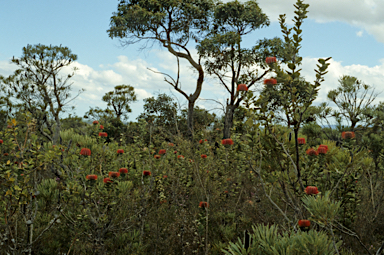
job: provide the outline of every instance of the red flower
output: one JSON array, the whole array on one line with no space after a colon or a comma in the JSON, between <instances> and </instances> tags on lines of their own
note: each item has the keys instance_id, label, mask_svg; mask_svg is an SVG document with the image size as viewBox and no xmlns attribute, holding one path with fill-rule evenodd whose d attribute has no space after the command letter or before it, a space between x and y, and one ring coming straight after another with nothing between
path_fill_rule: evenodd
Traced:
<instances>
[{"instance_id":1,"label":"red flower","mask_svg":"<svg viewBox=\"0 0 384 255\"><path fill-rule=\"evenodd\" d=\"M208 208L209 206L210 205L206 202L200 202L199 205L200 208Z\"/></svg>"},{"instance_id":2,"label":"red flower","mask_svg":"<svg viewBox=\"0 0 384 255\"><path fill-rule=\"evenodd\" d=\"M326 147L319 146L317 150L318 154L326 154L328 150L327 149Z\"/></svg>"},{"instance_id":3,"label":"red flower","mask_svg":"<svg viewBox=\"0 0 384 255\"><path fill-rule=\"evenodd\" d=\"M167 202L166 200L162 200L161 199L160 204L163 204Z\"/></svg>"},{"instance_id":4,"label":"red flower","mask_svg":"<svg viewBox=\"0 0 384 255\"><path fill-rule=\"evenodd\" d=\"M3 140L1 138L0 140L0 144L3 144Z\"/></svg>"},{"instance_id":5,"label":"red flower","mask_svg":"<svg viewBox=\"0 0 384 255\"><path fill-rule=\"evenodd\" d=\"M298 224L300 228L309 227L310 225L310 221L308 220L300 220L299 219Z\"/></svg>"},{"instance_id":6,"label":"red flower","mask_svg":"<svg viewBox=\"0 0 384 255\"><path fill-rule=\"evenodd\" d=\"M12 125L7 125L7 128L10 129L12 128Z\"/></svg>"},{"instance_id":7,"label":"red flower","mask_svg":"<svg viewBox=\"0 0 384 255\"><path fill-rule=\"evenodd\" d=\"M346 131L342 132L342 138L345 139L350 139L355 138L355 133L352 131Z\"/></svg>"},{"instance_id":8,"label":"red flower","mask_svg":"<svg viewBox=\"0 0 384 255\"><path fill-rule=\"evenodd\" d=\"M106 184L111 183L113 183L113 181L109 178L104 178L103 182Z\"/></svg>"},{"instance_id":9,"label":"red flower","mask_svg":"<svg viewBox=\"0 0 384 255\"><path fill-rule=\"evenodd\" d=\"M195 161L193 159L189 159L189 162L192 163Z\"/></svg>"},{"instance_id":10,"label":"red flower","mask_svg":"<svg viewBox=\"0 0 384 255\"><path fill-rule=\"evenodd\" d=\"M174 151L174 154L177 154L177 151Z\"/></svg>"},{"instance_id":11,"label":"red flower","mask_svg":"<svg viewBox=\"0 0 384 255\"><path fill-rule=\"evenodd\" d=\"M269 78L271 79L266 79L264 80L264 84L269 85L273 85L277 84L277 80L273 78Z\"/></svg>"},{"instance_id":12,"label":"red flower","mask_svg":"<svg viewBox=\"0 0 384 255\"><path fill-rule=\"evenodd\" d=\"M9 154L8 153L4 153L4 156L8 156Z\"/></svg>"},{"instance_id":13,"label":"red flower","mask_svg":"<svg viewBox=\"0 0 384 255\"><path fill-rule=\"evenodd\" d=\"M316 194L315 195L319 193L318 188L314 186L307 186L305 190L305 193L308 195Z\"/></svg>"},{"instance_id":14,"label":"red flower","mask_svg":"<svg viewBox=\"0 0 384 255\"><path fill-rule=\"evenodd\" d=\"M109 172L108 176L109 174L109 177L114 178L118 178L120 175L120 173L118 172Z\"/></svg>"},{"instance_id":15,"label":"red flower","mask_svg":"<svg viewBox=\"0 0 384 255\"><path fill-rule=\"evenodd\" d=\"M267 56L266 61L267 64L276 63L276 57L268 57Z\"/></svg>"},{"instance_id":16,"label":"red flower","mask_svg":"<svg viewBox=\"0 0 384 255\"><path fill-rule=\"evenodd\" d=\"M223 145L233 145L234 143L232 139L230 138L226 139L223 139L222 142Z\"/></svg>"},{"instance_id":17,"label":"red flower","mask_svg":"<svg viewBox=\"0 0 384 255\"><path fill-rule=\"evenodd\" d=\"M202 139L198 142L201 144L208 141L206 140L208 139L203 140Z\"/></svg>"},{"instance_id":18,"label":"red flower","mask_svg":"<svg viewBox=\"0 0 384 255\"><path fill-rule=\"evenodd\" d=\"M151 172L147 170L144 170L143 173L144 176L150 176L151 174Z\"/></svg>"},{"instance_id":19,"label":"red flower","mask_svg":"<svg viewBox=\"0 0 384 255\"><path fill-rule=\"evenodd\" d=\"M124 150L122 149L118 149L117 152L117 154L123 154L124 152Z\"/></svg>"},{"instance_id":20,"label":"red flower","mask_svg":"<svg viewBox=\"0 0 384 255\"><path fill-rule=\"evenodd\" d=\"M119 171L121 174L127 174L128 173L128 169L126 168L120 168Z\"/></svg>"},{"instance_id":21,"label":"red flower","mask_svg":"<svg viewBox=\"0 0 384 255\"><path fill-rule=\"evenodd\" d=\"M87 175L86 178L88 180L97 180L98 176L93 174L89 175Z\"/></svg>"},{"instance_id":22,"label":"red flower","mask_svg":"<svg viewBox=\"0 0 384 255\"><path fill-rule=\"evenodd\" d=\"M201 157L202 158L207 158L207 155L206 154L202 154Z\"/></svg>"},{"instance_id":23,"label":"red flower","mask_svg":"<svg viewBox=\"0 0 384 255\"><path fill-rule=\"evenodd\" d=\"M156 159L160 159L161 156L159 155L154 155L155 160Z\"/></svg>"},{"instance_id":24,"label":"red flower","mask_svg":"<svg viewBox=\"0 0 384 255\"><path fill-rule=\"evenodd\" d=\"M99 132L99 136L102 137L107 137L107 133L105 132Z\"/></svg>"},{"instance_id":25,"label":"red flower","mask_svg":"<svg viewBox=\"0 0 384 255\"><path fill-rule=\"evenodd\" d=\"M246 84L239 84L237 87L237 91L248 91L248 88Z\"/></svg>"},{"instance_id":26,"label":"red flower","mask_svg":"<svg viewBox=\"0 0 384 255\"><path fill-rule=\"evenodd\" d=\"M163 178L167 178L168 176L167 175L163 175Z\"/></svg>"},{"instance_id":27,"label":"red flower","mask_svg":"<svg viewBox=\"0 0 384 255\"><path fill-rule=\"evenodd\" d=\"M173 147L175 145L173 143L169 143L168 146Z\"/></svg>"},{"instance_id":28,"label":"red flower","mask_svg":"<svg viewBox=\"0 0 384 255\"><path fill-rule=\"evenodd\" d=\"M93 123L95 125L99 124L100 123L96 120L94 120Z\"/></svg>"},{"instance_id":29,"label":"red flower","mask_svg":"<svg viewBox=\"0 0 384 255\"><path fill-rule=\"evenodd\" d=\"M306 154L310 156L317 156L318 154L318 152L312 148L310 148L306 150Z\"/></svg>"},{"instance_id":30,"label":"red flower","mask_svg":"<svg viewBox=\"0 0 384 255\"><path fill-rule=\"evenodd\" d=\"M100 129L104 129L104 126L102 125L100 125Z\"/></svg>"},{"instance_id":31,"label":"red flower","mask_svg":"<svg viewBox=\"0 0 384 255\"><path fill-rule=\"evenodd\" d=\"M80 152L80 155L89 156L91 156L91 150L87 148L82 148Z\"/></svg>"},{"instance_id":32,"label":"red flower","mask_svg":"<svg viewBox=\"0 0 384 255\"><path fill-rule=\"evenodd\" d=\"M181 159L179 158L184 159L184 156L182 155L178 155L177 158L179 159Z\"/></svg>"},{"instance_id":33,"label":"red flower","mask_svg":"<svg viewBox=\"0 0 384 255\"><path fill-rule=\"evenodd\" d=\"M166 153L166 150L164 149L160 149L159 152L160 155L162 155Z\"/></svg>"},{"instance_id":34,"label":"red flower","mask_svg":"<svg viewBox=\"0 0 384 255\"><path fill-rule=\"evenodd\" d=\"M306 142L305 138L298 138L297 141L298 139L298 144L305 144Z\"/></svg>"}]
</instances>

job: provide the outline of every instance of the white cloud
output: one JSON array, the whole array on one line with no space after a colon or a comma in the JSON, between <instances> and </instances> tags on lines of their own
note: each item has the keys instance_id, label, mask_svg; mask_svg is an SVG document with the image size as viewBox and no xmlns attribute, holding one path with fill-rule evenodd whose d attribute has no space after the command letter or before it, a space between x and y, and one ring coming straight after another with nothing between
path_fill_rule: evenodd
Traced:
<instances>
[{"instance_id":1,"label":"white cloud","mask_svg":"<svg viewBox=\"0 0 384 255\"><path fill-rule=\"evenodd\" d=\"M357 32L356 31L356 35L359 37L362 37L363 33L363 31L361 30Z\"/></svg>"}]
</instances>

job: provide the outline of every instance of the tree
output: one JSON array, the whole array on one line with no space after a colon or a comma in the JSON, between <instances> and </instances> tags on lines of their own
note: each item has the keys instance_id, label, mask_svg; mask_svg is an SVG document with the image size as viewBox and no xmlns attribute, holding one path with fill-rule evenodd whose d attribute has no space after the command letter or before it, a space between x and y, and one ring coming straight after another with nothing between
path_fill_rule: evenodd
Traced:
<instances>
[{"instance_id":1,"label":"tree","mask_svg":"<svg viewBox=\"0 0 384 255\"><path fill-rule=\"evenodd\" d=\"M238 83L246 84L249 90L256 82L260 80L270 71L264 60L268 53L278 55L278 47L282 48L282 42L279 38L259 40L258 45L250 49L244 48L242 44L242 40L244 36L264 26L269 26L270 23L267 16L262 11L255 0L251 0L244 3L237 1L233 1L225 3L218 3L214 11L213 27L209 34L197 47L199 55L205 59L205 67L208 74L216 77L230 95L225 108L225 116L223 134L223 138L230 138L230 130L233 125L233 116L235 109L239 106L245 95L237 90ZM262 67L264 71L260 76L258 73L256 66Z\"/></svg>"},{"instance_id":2,"label":"tree","mask_svg":"<svg viewBox=\"0 0 384 255\"><path fill-rule=\"evenodd\" d=\"M13 105L19 106L30 112L37 122L38 129L40 133L55 144L60 143L60 129L61 131L60 113L65 112L65 107L69 102L73 100L84 90L80 91L74 98L70 99L71 84L67 84L69 80L74 74L77 68L73 68L73 72L64 77L59 74L63 67L68 66L77 59L77 55L73 54L68 47L56 46L47 46L39 44L34 46L30 45L23 48L23 55L19 58L13 58L11 62L17 65L18 67L14 74L6 78L2 78L2 81L8 89L8 96L17 100ZM56 125L54 131L50 119L50 114ZM45 125L48 130L44 129Z\"/></svg>"},{"instance_id":3,"label":"tree","mask_svg":"<svg viewBox=\"0 0 384 255\"><path fill-rule=\"evenodd\" d=\"M372 118L371 114L373 109L371 105L378 95L378 93L375 94L373 89L368 96L369 91L372 87L352 76L344 75L339 80L340 86L334 90L329 91L327 96L330 101L334 102L339 109L339 111L335 110L332 114L340 123L343 117L346 121L350 122L350 127L353 131L355 128L357 123L365 119L370 119Z\"/></svg>"},{"instance_id":4,"label":"tree","mask_svg":"<svg viewBox=\"0 0 384 255\"><path fill-rule=\"evenodd\" d=\"M107 92L102 98L103 102L107 102L107 106L112 108L112 109L115 113L117 118L120 119L121 116L126 117L126 114L131 112L132 111L129 105L130 102L134 102L138 100L137 99L134 91L134 87L133 87L129 85L119 85L114 87L114 91Z\"/></svg>"},{"instance_id":5,"label":"tree","mask_svg":"<svg viewBox=\"0 0 384 255\"><path fill-rule=\"evenodd\" d=\"M122 43L129 45L144 40L147 42L158 43L176 57L178 68L178 74L176 80L167 75L171 80L165 79L173 88L184 96L188 101L188 127L189 135L193 136L193 111L195 103L201 92L204 79L204 71L199 59L195 60L187 46L191 39L198 40L209 28L214 4L214 0L199 0L201 1L187 0L182 1L178 0L163 1L159 0L148 1L144 0L120 0L118 7L118 11L114 13L111 19L110 28L107 32L111 38L116 38L127 39ZM179 58L186 60L194 69L198 74L195 91L188 95L181 87L179 80L179 73L180 69Z\"/></svg>"}]
</instances>

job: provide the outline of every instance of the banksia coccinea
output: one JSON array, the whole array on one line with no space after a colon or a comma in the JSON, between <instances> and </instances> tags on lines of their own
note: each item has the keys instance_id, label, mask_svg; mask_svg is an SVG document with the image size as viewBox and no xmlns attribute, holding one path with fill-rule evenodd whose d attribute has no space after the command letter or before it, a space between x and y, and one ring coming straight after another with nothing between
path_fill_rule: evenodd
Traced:
<instances>
[{"instance_id":1,"label":"banksia coccinea","mask_svg":"<svg viewBox=\"0 0 384 255\"><path fill-rule=\"evenodd\" d=\"M266 59L266 63L269 64L276 63L276 57L267 57Z\"/></svg>"},{"instance_id":2,"label":"banksia coccinea","mask_svg":"<svg viewBox=\"0 0 384 255\"><path fill-rule=\"evenodd\" d=\"M151 176L151 172L147 170L144 170L143 172L143 176Z\"/></svg>"},{"instance_id":3,"label":"banksia coccinea","mask_svg":"<svg viewBox=\"0 0 384 255\"><path fill-rule=\"evenodd\" d=\"M124 152L124 150L122 149L118 149L117 152L117 154L123 154Z\"/></svg>"},{"instance_id":4,"label":"banksia coccinea","mask_svg":"<svg viewBox=\"0 0 384 255\"><path fill-rule=\"evenodd\" d=\"M102 125L101 124L99 128L101 129L104 129L104 126Z\"/></svg>"},{"instance_id":5,"label":"banksia coccinea","mask_svg":"<svg viewBox=\"0 0 384 255\"><path fill-rule=\"evenodd\" d=\"M3 144L3 140L1 138L0 140L0 144Z\"/></svg>"},{"instance_id":6,"label":"banksia coccinea","mask_svg":"<svg viewBox=\"0 0 384 255\"><path fill-rule=\"evenodd\" d=\"M93 123L95 125L99 124L100 123L96 120L94 120Z\"/></svg>"},{"instance_id":7,"label":"banksia coccinea","mask_svg":"<svg viewBox=\"0 0 384 255\"><path fill-rule=\"evenodd\" d=\"M199 203L199 207L202 208L208 208L209 206L209 205L207 202L203 202L203 201Z\"/></svg>"},{"instance_id":8,"label":"banksia coccinea","mask_svg":"<svg viewBox=\"0 0 384 255\"><path fill-rule=\"evenodd\" d=\"M180 159L184 159L184 156L182 155L178 155L177 158Z\"/></svg>"},{"instance_id":9,"label":"banksia coccinea","mask_svg":"<svg viewBox=\"0 0 384 255\"><path fill-rule=\"evenodd\" d=\"M326 147L319 146L317 150L318 154L326 154L328 150L327 149Z\"/></svg>"},{"instance_id":10,"label":"banksia coccinea","mask_svg":"<svg viewBox=\"0 0 384 255\"><path fill-rule=\"evenodd\" d=\"M87 148L82 148L80 152L80 155L89 156L91 155L91 150Z\"/></svg>"},{"instance_id":11,"label":"banksia coccinea","mask_svg":"<svg viewBox=\"0 0 384 255\"><path fill-rule=\"evenodd\" d=\"M306 154L310 156L317 156L318 154L318 152L312 148L310 148L306 150Z\"/></svg>"},{"instance_id":12,"label":"banksia coccinea","mask_svg":"<svg viewBox=\"0 0 384 255\"><path fill-rule=\"evenodd\" d=\"M202 138L199 142L201 144L208 141L206 140L208 139L203 140Z\"/></svg>"},{"instance_id":13,"label":"banksia coccinea","mask_svg":"<svg viewBox=\"0 0 384 255\"><path fill-rule=\"evenodd\" d=\"M308 186L305 188L305 193L308 195L316 194L315 195L319 193L318 188L314 186Z\"/></svg>"},{"instance_id":14,"label":"banksia coccinea","mask_svg":"<svg viewBox=\"0 0 384 255\"><path fill-rule=\"evenodd\" d=\"M126 168L120 168L119 171L119 173L123 174L127 174L128 173L128 169Z\"/></svg>"},{"instance_id":15,"label":"banksia coccinea","mask_svg":"<svg viewBox=\"0 0 384 255\"><path fill-rule=\"evenodd\" d=\"M109 178L104 178L103 181L105 184L112 183L114 182Z\"/></svg>"},{"instance_id":16,"label":"banksia coccinea","mask_svg":"<svg viewBox=\"0 0 384 255\"><path fill-rule=\"evenodd\" d=\"M97 180L98 176L93 174L89 175L87 175L86 178L88 180Z\"/></svg>"},{"instance_id":17,"label":"banksia coccinea","mask_svg":"<svg viewBox=\"0 0 384 255\"><path fill-rule=\"evenodd\" d=\"M160 159L162 157L159 155L154 155L155 160L156 159Z\"/></svg>"},{"instance_id":18,"label":"banksia coccinea","mask_svg":"<svg viewBox=\"0 0 384 255\"><path fill-rule=\"evenodd\" d=\"M222 145L233 145L234 143L232 139L230 138L226 139L223 139L222 141Z\"/></svg>"},{"instance_id":19,"label":"banksia coccinea","mask_svg":"<svg viewBox=\"0 0 384 255\"><path fill-rule=\"evenodd\" d=\"M271 79L266 79L264 80L264 84L269 85L273 85L277 84L277 80L273 78L269 78Z\"/></svg>"},{"instance_id":20,"label":"banksia coccinea","mask_svg":"<svg viewBox=\"0 0 384 255\"><path fill-rule=\"evenodd\" d=\"M298 224L300 228L309 227L310 225L310 221L308 220L300 220L299 219Z\"/></svg>"},{"instance_id":21,"label":"banksia coccinea","mask_svg":"<svg viewBox=\"0 0 384 255\"><path fill-rule=\"evenodd\" d=\"M305 138L298 138L297 141L298 139L298 144L305 144L306 142Z\"/></svg>"},{"instance_id":22,"label":"banksia coccinea","mask_svg":"<svg viewBox=\"0 0 384 255\"><path fill-rule=\"evenodd\" d=\"M102 137L107 137L108 136L106 132L99 132L99 136Z\"/></svg>"},{"instance_id":23,"label":"banksia coccinea","mask_svg":"<svg viewBox=\"0 0 384 255\"><path fill-rule=\"evenodd\" d=\"M109 172L108 176L109 174L109 177L114 178L118 178L120 175L120 173L118 172Z\"/></svg>"},{"instance_id":24,"label":"banksia coccinea","mask_svg":"<svg viewBox=\"0 0 384 255\"><path fill-rule=\"evenodd\" d=\"M248 88L246 84L239 84L237 87L237 91L248 91Z\"/></svg>"},{"instance_id":25,"label":"banksia coccinea","mask_svg":"<svg viewBox=\"0 0 384 255\"><path fill-rule=\"evenodd\" d=\"M164 149L160 149L159 151L159 155L165 154L166 152L166 150Z\"/></svg>"},{"instance_id":26,"label":"banksia coccinea","mask_svg":"<svg viewBox=\"0 0 384 255\"><path fill-rule=\"evenodd\" d=\"M342 138L345 139L350 139L355 138L355 133L352 131L346 131L342 132Z\"/></svg>"},{"instance_id":27,"label":"banksia coccinea","mask_svg":"<svg viewBox=\"0 0 384 255\"><path fill-rule=\"evenodd\" d=\"M202 158L207 158L207 155L206 154L202 154L201 157Z\"/></svg>"}]
</instances>

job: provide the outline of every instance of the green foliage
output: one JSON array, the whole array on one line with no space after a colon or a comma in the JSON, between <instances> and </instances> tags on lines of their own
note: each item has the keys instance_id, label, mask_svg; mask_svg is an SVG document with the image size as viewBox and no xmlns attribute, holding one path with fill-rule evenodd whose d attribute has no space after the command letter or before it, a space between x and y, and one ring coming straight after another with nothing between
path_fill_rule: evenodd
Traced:
<instances>
[{"instance_id":1,"label":"green foliage","mask_svg":"<svg viewBox=\"0 0 384 255\"><path fill-rule=\"evenodd\" d=\"M119 120L121 116L122 117L126 118L126 114L131 112L132 111L129 105L130 102L134 102L137 101L137 98L134 91L134 87L133 87L129 85L119 85L114 87L114 91L107 92L102 98L103 101L106 102L108 107L112 108L112 109Z\"/></svg>"}]
</instances>

